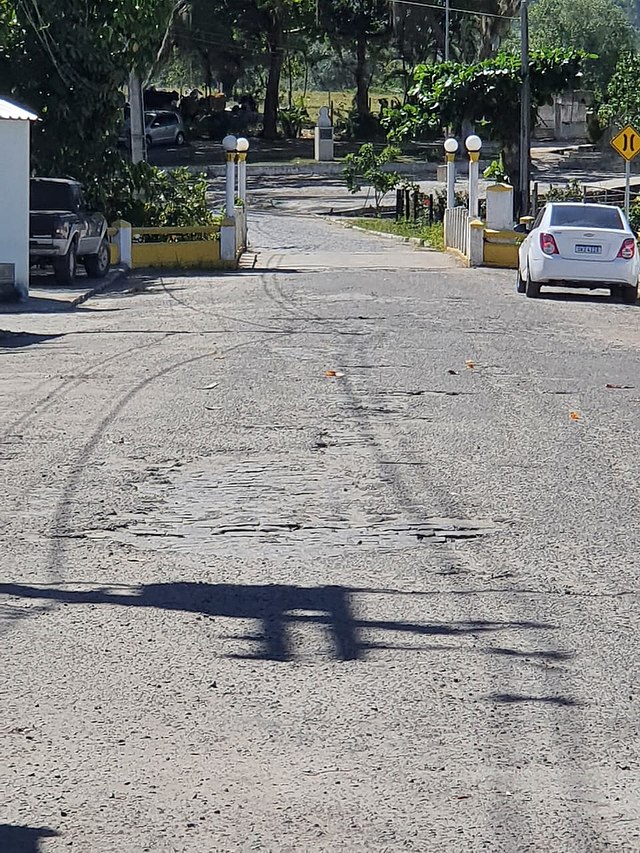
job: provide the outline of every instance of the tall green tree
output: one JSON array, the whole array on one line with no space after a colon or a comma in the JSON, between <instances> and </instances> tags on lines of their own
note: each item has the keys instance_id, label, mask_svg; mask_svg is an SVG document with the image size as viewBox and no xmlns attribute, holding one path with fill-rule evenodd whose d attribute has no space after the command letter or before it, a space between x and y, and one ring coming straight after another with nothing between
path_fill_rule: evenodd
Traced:
<instances>
[{"instance_id":1,"label":"tall green tree","mask_svg":"<svg viewBox=\"0 0 640 853\"><path fill-rule=\"evenodd\" d=\"M501 53L493 59L473 64L449 63L417 66L414 73L415 84L408 103L400 109L389 111L385 122L391 140L398 142L413 138L428 130L451 127L460 132L464 121L486 128L485 132L502 145L505 165L514 185L518 182L518 162L517 151L520 122L519 104L522 84L520 58L512 54ZM581 85L584 54L571 50L541 51L532 51L530 62L530 74L532 90L532 118L535 119L538 108L551 100L553 95Z\"/></svg>"},{"instance_id":2,"label":"tall green tree","mask_svg":"<svg viewBox=\"0 0 640 853\"><path fill-rule=\"evenodd\" d=\"M629 17L615 0L537 0L531 5L530 16L531 44L535 48L571 48L598 56L585 64L585 84L604 90L612 76L620 56L633 50L637 37Z\"/></svg>"},{"instance_id":3,"label":"tall green tree","mask_svg":"<svg viewBox=\"0 0 640 853\"><path fill-rule=\"evenodd\" d=\"M17 0L12 4L15 14L14 25L21 35L0 58L0 78L5 94L24 101L37 111L43 120L34 127L33 157L36 168L45 174L82 174L99 170L114 152L114 137L124 101L122 93L130 69L136 68L144 75L151 65L163 39L174 5L174 0L112 0L108 3L97 0L65 0L63 11L58 0Z\"/></svg>"},{"instance_id":4,"label":"tall green tree","mask_svg":"<svg viewBox=\"0 0 640 853\"><path fill-rule=\"evenodd\" d=\"M369 91L372 79L371 54L372 46L389 41L392 31L392 18L389 0L321 0L319 19L322 29L340 50L348 51L354 58L355 106L359 119L364 119L369 113Z\"/></svg>"},{"instance_id":5,"label":"tall green tree","mask_svg":"<svg viewBox=\"0 0 640 853\"><path fill-rule=\"evenodd\" d=\"M640 87L637 83L640 79L640 56L636 53L626 55L620 58L613 75L608 85L603 104L599 112L599 119L603 126L612 125L620 128L627 124L633 124L636 128L640 126Z\"/></svg>"}]
</instances>

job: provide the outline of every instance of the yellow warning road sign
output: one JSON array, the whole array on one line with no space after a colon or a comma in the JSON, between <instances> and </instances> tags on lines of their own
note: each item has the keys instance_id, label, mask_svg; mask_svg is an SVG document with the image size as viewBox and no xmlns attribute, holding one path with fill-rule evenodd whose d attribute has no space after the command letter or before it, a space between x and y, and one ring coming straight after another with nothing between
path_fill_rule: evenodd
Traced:
<instances>
[{"instance_id":1,"label":"yellow warning road sign","mask_svg":"<svg viewBox=\"0 0 640 853\"><path fill-rule=\"evenodd\" d=\"M627 125L611 140L611 144L618 154L628 161L630 161L640 154L640 134L632 125Z\"/></svg>"}]
</instances>

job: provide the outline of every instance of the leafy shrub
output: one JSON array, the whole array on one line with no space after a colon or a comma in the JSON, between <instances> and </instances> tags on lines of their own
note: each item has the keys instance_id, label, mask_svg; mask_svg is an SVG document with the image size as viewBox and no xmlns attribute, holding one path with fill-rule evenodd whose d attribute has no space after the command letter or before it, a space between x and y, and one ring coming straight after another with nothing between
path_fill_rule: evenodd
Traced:
<instances>
[{"instance_id":1,"label":"leafy shrub","mask_svg":"<svg viewBox=\"0 0 640 853\"><path fill-rule=\"evenodd\" d=\"M87 197L96 209L103 211L109 222L124 219L136 227L207 226L216 224L220 219L210 211L206 196L207 182L205 175L193 175L185 168L166 171L145 163L133 164L122 159L108 175L93 179L86 185Z\"/></svg>"},{"instance_id":2,"label":"leafy shrub","mask_svg":"<svg viewBox=\"0 0 640 853\"><path fill-rule=\"evenodd\" d=\"M345 165L342 172L349 192L354 194L360 191L363 185L371 186L374 191L376 209L379 209L386 194L401 184L402 180L398 172L384 170L383 167L398 158L400 154L400 150L392 146L387 146L377 155L372 143L363 144L356 154L350 154L345 157Z\"/></svg>"},{"instance_id":3,"label":"leafy shrub","mask_svg":"<svg viewBox=\"0 0 640 853\"><path fill-rule=\"evenodd\" d=\"M497 159L492 161L492 163L484 170L483 175L485 179L494 181L498 183L511 183L510 178L505 168L502 155Z\"/></svg>"},{"instance_id":4,"label":"leafy shrub","mask_svg":"<svg viewBox=\"0 0 640 853\"><path fill-rule=\"evenodd\" d=\"M278 114L278 118L285 137L292 139L299 138L304 127L311 126L311 120L307 109L302 105L293 105L286 109L281 109Z\"/></svg>"}]
</instances>

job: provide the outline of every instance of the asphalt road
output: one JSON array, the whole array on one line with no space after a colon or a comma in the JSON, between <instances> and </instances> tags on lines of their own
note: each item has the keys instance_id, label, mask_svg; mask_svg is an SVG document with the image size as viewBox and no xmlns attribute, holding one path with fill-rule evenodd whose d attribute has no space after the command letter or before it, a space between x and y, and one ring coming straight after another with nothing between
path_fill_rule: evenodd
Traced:
<instances>
[{"instance_id":1,"label":"asphalt road","mask_svg":"<svg viewBox=\"0 0 640 853\"><path fill-rule=\"evenodd\" d=\"M254 217L255 268L229 275L132 280L130 291L93 298L78 310L7 316L0 320L0 439L2 450L0 629L0 850L7 853L101 853L261 851L636 851L640 849L637 602L640 311L600 297L551 294L535 302L516 295L511 273L460 269L444 258L320 221L262 212Z\"/></svg>"}]
</instances>

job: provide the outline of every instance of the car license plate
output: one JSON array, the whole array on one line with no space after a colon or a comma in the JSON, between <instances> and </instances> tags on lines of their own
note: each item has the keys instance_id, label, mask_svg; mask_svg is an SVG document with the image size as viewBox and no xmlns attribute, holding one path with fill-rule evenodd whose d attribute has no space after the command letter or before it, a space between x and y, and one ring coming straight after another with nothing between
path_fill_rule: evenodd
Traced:
<instances>
[{"instance_id":1,"label":"car license plate","mask_svg":"<svg viewBox=\"0 0 640 853\"><path fill-rule=\"evenodd\" d=\"M593 255L602 253L602 245L575 245L575 254L591 254Z\"/></svg>"}]
</instances>

